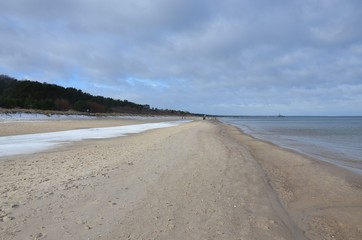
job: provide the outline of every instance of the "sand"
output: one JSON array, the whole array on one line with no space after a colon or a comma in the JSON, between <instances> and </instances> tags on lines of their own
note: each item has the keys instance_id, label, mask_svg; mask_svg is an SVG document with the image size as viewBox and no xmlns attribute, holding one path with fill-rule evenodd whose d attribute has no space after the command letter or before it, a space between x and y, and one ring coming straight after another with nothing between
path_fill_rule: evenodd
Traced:
<instances>
[{"instance_id":1,"label":"sand","mask_svg":"<svg viewBox=\"0 0 362 240\"><path fill-rule=\"evenodd\" d=\"M161 118L153 117L155 118L150 117L148 118L141 119L133 118L128 119L106 118L100 118L84 120L80 119L76 120L49 120L17 121L4 121L0 122L0 136L8 136L25 134L40 133L71 130L87 128L106 127L122 126L126 125L148 123L156 122L175 121L180 120L180 117L165 117Z\"/></svg>"},{"instance_id":2,"label":"sand","mask_svg":"<svg viewBox=\"0 0 362 240\"><path fill-rule=\"evenodd\" d=\"M119 138L100 140L90 140L36 154L10 157L0 159L0 239L282 239L362 239L362 178L331 165L309 159L301 155L252 138L242 133L236 128L211 121L195 121L175 127L154 130ZM55 121L47 130L59 130L66 125L63 121ZM45 132L45 127L39 125L29 132ZM73 127L89 127L87 122ZM7 134L17 134L15 128ZM92 121L93 126L97 126L97 121Z\"/></svg>"}]
</instances>

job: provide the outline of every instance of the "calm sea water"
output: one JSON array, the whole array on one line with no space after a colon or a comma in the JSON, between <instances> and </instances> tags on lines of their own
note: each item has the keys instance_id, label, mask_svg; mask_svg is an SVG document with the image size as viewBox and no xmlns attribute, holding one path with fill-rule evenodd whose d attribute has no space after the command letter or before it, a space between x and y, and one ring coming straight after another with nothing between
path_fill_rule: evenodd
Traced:
<instances>
[{"instance_id":1,"label":"calm sea water","mask_svg":"<svg viewBox=\"0 0 362 240\"><path fill-rule=\"evenodd\" d=\"M223 122L234 125L242 129L246 133L260 139L269 141L286 148L292 149L308 156L332 163L349 169L362 175L362 117L228 117L221 119Z\"/></svg>"}]
</instances>

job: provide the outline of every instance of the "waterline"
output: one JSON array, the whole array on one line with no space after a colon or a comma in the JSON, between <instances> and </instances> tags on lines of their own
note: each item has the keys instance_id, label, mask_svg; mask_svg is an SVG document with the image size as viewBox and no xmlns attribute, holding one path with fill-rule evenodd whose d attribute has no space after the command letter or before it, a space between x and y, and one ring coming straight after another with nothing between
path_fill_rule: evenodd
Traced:
<instances>
[{"instance_id":1,"label":"waterline","mask_svg":"<svg viewBox=\"0 0 362 240\"><path fill-rule=\"evenodd\" d=\"M259 139L269 141L282 147L290 149L317 159L332 163L349 169L362 175L362 117L237 117L231 118L222 118L223 122L237 126L245 132Z\"/></svg>"}]
</instances>

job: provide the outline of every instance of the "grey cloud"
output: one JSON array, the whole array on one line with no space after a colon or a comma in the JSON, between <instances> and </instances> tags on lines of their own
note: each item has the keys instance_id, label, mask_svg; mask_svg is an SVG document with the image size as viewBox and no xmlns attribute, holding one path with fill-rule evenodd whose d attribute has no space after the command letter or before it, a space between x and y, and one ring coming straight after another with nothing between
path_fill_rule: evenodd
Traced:
<instances>
[{"instance_id":1,"label":"grey cloud","mask_svg":"<svg viewBox=\"0 0 362 240\"><path fill-rule=\"evenodd\" d=\"M10 75L29 76L33 79L83 87L92 93L151 104L152 106L213 113L246 114L262 114L277 111L287 114L297 114L296 108L308 115L308 106L319 106L319 111L325 113L346 114L346 105L361 102L362 53L362 33L359 29L362 16L362 2L357 0L339 1L279 1L271 3L265 0L241 1L226 0L222 1L172 1L166 0L144 1L102 1L89 0L69 1L12 0L0 2L0 70ZM339 109L330 109L330 101L338 102ZM351 114L362 114L357 110L348 108ZM130 79L136 79L131 85Z\"/></svg>"}]
</instances>

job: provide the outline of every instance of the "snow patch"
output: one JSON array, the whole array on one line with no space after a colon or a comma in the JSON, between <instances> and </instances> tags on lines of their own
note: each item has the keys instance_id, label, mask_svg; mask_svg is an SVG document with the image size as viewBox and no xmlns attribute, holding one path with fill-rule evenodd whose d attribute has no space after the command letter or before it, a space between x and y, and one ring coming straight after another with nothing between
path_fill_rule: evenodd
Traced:
<instances>
[{"instance_id":1,"label":"snow patch","mask_svg":"<svg viewBox=\"0 0 362 240\"><path fill-rule=\"evenodd\" d=\"M83 119L88 119L97 118L93 116L79 115L73 115L57 114L53 114L45 115L47 114L27 113L1 113L0 116L0 122L24 121L45 120L62 120Z\"/></svg>"},{"instance_id":2,"label":"snow patch","mask_svg":"<svg viewBox=\"0 0 362 240\"><path fill-rule=\"evenodd\" d=\"M188 122L192 122L189 120L185 120L183 121L178 121L155 123L140 124L115 127L81 129L64 131L45 133L31 134L11 136L0 137L0 157L24 154L29 154L44 151L53 148L58 147L71 142L79 141L89 139L101 139L125 136L129 134L139 133L144 131L175 126Z\"/></svg>"},{"instance_id":3,"label":"snow patch","mask_svg":"<svg viewBox=\"0 0 362 240\"><path fill-rule=\"evenodd\" d=\"M129 115L115 116L96 116L84 115L68 114L70 115L62 114L52 114L28 113L0 113L0 123L13 122L18 122L37 121L41 121L64 120L76 120L99 119L129 119L138 120L159 119L164 120L171 119L175 119L175 116L133 116Z\"/></svg>"}]
</instances>

